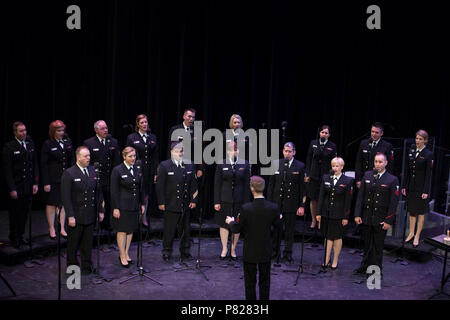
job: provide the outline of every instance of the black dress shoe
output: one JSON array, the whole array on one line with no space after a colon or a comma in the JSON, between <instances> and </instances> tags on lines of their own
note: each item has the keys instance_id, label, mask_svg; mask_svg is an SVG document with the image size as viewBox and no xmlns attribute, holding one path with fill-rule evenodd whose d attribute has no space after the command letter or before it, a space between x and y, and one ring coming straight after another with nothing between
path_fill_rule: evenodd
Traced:
<instances>
[{"instance_id":1,"label":"black dress shoe","mask_svg":"<svg viewBox=\"0 0 450 320\"><path fill-rule=\"evenodd\" d=\"M237 261L238 259L237 255L236 257L230 256L231 260L233 261Z\"/></svg>"},{"instance_id":2,"label":"black dress shoe","mask_svg":"<svg viewBox=\"0 0 450 320\"><path fill-rule=\"evenodd\" d=\"M412 238L406 241L405 239L405 244L411 243L414 239L414 237L412 237Z\"/></svg>"},{"instance_id":3,"label":"black dress shoe","mask_svg":"<svg viewBox=\"0 0 450 320\"><path fill-rule=\"evenodd\" d=\"M125 268L129 268L130 266L131 265L127 264L126 265L122 263L122 261L119 255L119 259L118 257L121 266Z\"/></svg>"},{"instance_id":4,"label":"black dress shoe","mask_svg":"<svg viewBox=\"0 0 450 320\"><path fill-rule=\"evenodd\" d=\"M418 245L414 245L413 243L412 247L414 248L418 248L419 247L419 243Z\"/></svg>"},{"instance_id":5,"label":"black dress shoe","mask_svg":"<svg viewBox=\"0 0 450 320\"><path fill-rule=\"evenodd\" d=\"M222 261L226 259L228 257L226 256L221 256L220 254L219 258L220 256L220 260L222 260Z\"/></svg>"},{"instance_id":6,"label":"black dress shoe","mask_svg":"<svg viewBox=\"0 0 450 320\"><path fill-rule=\"evenodd\" d=\"M189 253L185 254L181 254L181 258L184 260L192 260L193 258L191 254Z\"/></svg>"},{"instance_id":7,"label":"black dress shoe","mask_svg":"<svg viewBox=\"0 0 450 320\"><path fill-rule=\"evenodd\" d=\"M52 237L49 233L49 238L52 240L56 240L57 237L56 236Z\"/></svg>"},{"instance_id":8,"label":"black dress shoe","mask_svg":"<svg viewBox=\"0 0 450 320\"><path fill-rule=\"evenodd\" d=\"M135 262L132 260L127 260L128 264L132 264Z\"/></svg>"},{"instance_id":9,"label":"black dress shoe","mask_svg":"<svg viewBox=\"0 0 450 320\"><path fill-rule=\"evenodd\" d=\"M287 254L283 256L283 260L284 260L289 263L293 263L293 259L291 254Z\"/></svg>"},{"instance_id":10,"label":"black dress shoe","mask_svg":"<svg viewBox=\"0 0 450 320\"><path fill-rule=\"evenodd\" d=\"M331 270L335 270L339 267L337 266L335 267L331 266L330 268Z\"/></svg>"},{"instance_id":11,"label":"black dress shoe","mask_svg":"<svg viewBox=\"0 0 450 320\"><path fill-rule=\"evenodd\" d=\"M61 238L66 239L69 237L66 235L60 234Z\"/></svg>"},{"instance_id":12,"label":"black dress shoe","mask_svg":"<svg viewBox=\"0 0 450 320\"><path fill-rule=\"evenodd\" d=\"M368 268L360 267L358 268L354 270L353 269L353 274L365 274L367 269Z\"/></svg>"}]
</instances>

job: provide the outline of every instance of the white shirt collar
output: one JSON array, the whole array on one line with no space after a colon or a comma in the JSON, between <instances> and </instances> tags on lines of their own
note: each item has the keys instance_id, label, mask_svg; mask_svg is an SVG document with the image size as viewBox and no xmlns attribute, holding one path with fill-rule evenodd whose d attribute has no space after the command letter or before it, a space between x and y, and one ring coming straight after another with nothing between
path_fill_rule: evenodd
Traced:
<instances>
[{"instance_id":1,"label":"white shirt collar","mask_svg":"<svg viewBox=\"0 0 450 320\"><path fill-rule=\"evenodd\" d=\"M130 170L130 167L125 161L123 162L127 169Z\"/></svg>"},{"instance_id":2,"label":"white shirt collar","mask_svg":"<svg viewBox=\"0 0 450 320\"><path fill-rule=\"evenodd\" d=\"M83 168L77 163L75 164L79 167L83 174L84 174L84 169L86 168L87 170L87 167Z\"/></svg>"},{"instance_id":3,"label":"white shirt collar","mask_svg":"<svg viewBox=\"0 0 450 320\"><path fill-rule=\"evenodd\" d=\"M381 176L386 172L386 168L382 173L377 173L379 174L379 178L383 177Z\"/></svg>"},{"instance_id":4,"label":"white shirt collar","mask_svg":"<svg viewBox=\"0 0 450 320\"><path fill-rule=\"evenodd\" d=\"M253 197L255 198L253 199L264 199L264 196L262 195L260 196Z\"/></svg>"},{"instance_id":5,"label":"white shirt collar","mask_svg":"<svg viewBox=\"0 0 450 320\"><path fill-rule=\"evenodd\" d=\"M375 140L371 143L375 145L375 146L380 142L381 138L379 138L379 139L375 141Z\"/></svg>"},{"instance_id":6,"label":"white shirt collar","mask_svg":"<svg viewBox=\"0 0 450 320\"><path fill-rule=\"evenodd\" d=\"M233 162L233 158L228 158L231 165L238 163L239 158L237 157L236 156L236 160L237 161Z\"/></svg>"},{"instance_id":7,"label":"white shirt collar","mask_svg":"<svg viewBox=\"0 0 450 320\"><path fill-rule=\"evenodd\" d=\"M294 160L294 156L289 162L289 168Z\"/></svg>"},{"instance_id":8,"label":"white shirt collar","mask_svg":"<svg viewBox=\"0 0 450 320\"><path fill-rule=\"evenodd\" d=\"M333 178L333 180L336 176L338 181L342 175L342 171L341 174L338 176L334 175Z\"/></svg>"},{"instance_id":9,"label":"white shirt collar","mask_svg":"<svg viewBox=\"0 0 450 320\"><path fill-rule=\"evenodd\" d=\"M172 157L172 162L177 166L181 164L183 159L181 159L178 161L173 158Z\"/></svg>"},{"instance_id":10,"label":"white shirt collar","mask_svg":"<svg viewBox=\"0 0 450 320\"><path fill-rule=\"evenodd\" d=\"M142 132L138 131L141 137L145 136L144 135L148 136L146 132L144 133L140 133Z\"/></svg>"},{"instance_id":11,"label":"white shirt collar","mask_svg":"<svg viewBox=\"0 0 450 320\"><path fill-rule=\"evenodd\" d=\"M96 136L98 139L101 144L104 138L102 138L97 135ZM106 142L106 137L105 139L105 144Z\"/></svg>"},{"instance_id":12,"label":"white shirt collar","mask_svg":"<svg viewBox=\"0 0 450 320\"><path fill-rule=\"evenodd\" d=\"M189 127L185 125L184 120L183 123L182 123L185 130L186 132Z\"/></svg>"},{"instance_id":13,"label":"white shirt collar","mask_svg":"<svg viewBox=\"0 0 450 320\"><path fill-rule=\"evenodd\" d=\"M415 151L418 152L416 151L421 152L425 149L426 145L425 145L421 148L423 149L417 149L417 147L416 148L417 150Z\"/></svg>"},{"instance_id":14,"label":"white shirt collar","mask_svg":"<svg viewBox=\"0 0 450 320\"><path fill-rule=\"evenodd\" d=\"M322 144L319 138L319 144L321 145L325 145L328 141L328 139L326 139Z\"/></svg>"},{"instance_id":15,"label":"white shirt collar","mask_svg":"<svg viewBox=\"0 0 450 320\"><path fill-rule=\"evenodd\" d=\"M17 138L16 136L15 139L20 143L18 144L23 144L21 143L26 141L24 140L22 140L22 141Z\"/></svg>"},{"instance_id":16,"label":"white shirt collar","mask_svg":"<svg viewBox=\"0 0 450 320\"><path fill-rule=\"evenodd\" d=\"M238 136L240 134L236 132L235 129L231 129L234 136Z\"/></svg>"}]
</instances>

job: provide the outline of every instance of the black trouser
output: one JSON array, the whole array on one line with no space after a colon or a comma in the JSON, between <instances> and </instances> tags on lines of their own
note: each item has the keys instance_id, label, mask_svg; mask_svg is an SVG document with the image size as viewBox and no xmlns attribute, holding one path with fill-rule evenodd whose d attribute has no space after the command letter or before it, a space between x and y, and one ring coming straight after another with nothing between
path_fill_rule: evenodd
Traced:
<instances>
[{"instance_id":1,"label":"black trouser","mask_svg":"<svg viewBox=\"0 0 450 320\"><path fill-rule=\"evenodd\" d=\"M179 249L181 254L190 254L190 211L189 209L185 211L184 217L182 217L182 213L180 212L165 211L164 214L163 254L171 255L172 251L173 241L176 232L178 229L178 236L180 239Z\"/></svg>"},{"instance_id":2,"label":"black trouser","mask_svg":"<svg viewBox=\"0 0 450 320\"><path fill-rule=\"evenodd\" d=\"M80 249L81 261L81 265L82 269L90 269L92 265L92 259L91 261L92 252L93 236L94 224L85 225L77 223L75 227L68 226L67 256L67 266L72 265L79 265L77 257L77 250Z\"/></svg>"},{"instance_id":3,"label":"black trouser","mask_svg":"<svg viewBox=\"0 0 450 320\"><path fill-rule=\"evenodd\" d=\"M103 222L102 220L101 225L101 227L106 230L110 230L111 228L111 220L112 212L110 204L111 202L110 187L109 183L108 185L102 185L101 188L103 195L105 204L104 209L105 209Z\"/></svg>"},{"instance_id":4,"label":"black trouser","mask_svg":"<svg viewBox=\"0 0 450 320\"><path fill-rule=\"evenodd\" d=\"M18 195L18 198L13 200L14 199L9 198L8 204L9 222L9 231L10 229L9 237L10 241L14 242L18 241L22 238L24 233L28 215L31 209L32 197L31 195Z\"/></svg>"},{"instance_id":5,"label":"black trouser","mask_svg":"<svg viewBox=\"0 0 450 320\"><path fill-rule=\"evenodd\" d=\"M270 275L271 263L270 261L262 263L250 263L244 261L244 270L245 290L246 300L256 300L256 282L257 268L259 273L259 294L260 300L269 300L270 288Z\"/></svg>"},{"instance_id":6,"label":"black trouser","mask_svg":"<svg viewBox=\"0 0 450 320\"><path fill-rule=\"evenodd\" d=\"M296 217L295 213L289 212L291 213L283 213L282 224L280 224L280 228L273 230L273 252L277 254L280 250L279 244L281 243L282 232L284 226L285 243L284 250L284 254L292 254L292 248L294 240L294 236Z\"/></svg>"},{"instance_id":7,"label":"black trouser","mask_svg":"<svg viewBox=\"0 0 450 320\"><path fill-rule=\"evenodd\" d=\"M366 268L371 265L377 265L382 269L383 252L384 246L384 241L386 236L387 230L383 230L381 225L370 225L362 224L361 226L362 236L364 240L364 254L363 259L361 263L361 267Z\"/></svg>"}]
</instances>

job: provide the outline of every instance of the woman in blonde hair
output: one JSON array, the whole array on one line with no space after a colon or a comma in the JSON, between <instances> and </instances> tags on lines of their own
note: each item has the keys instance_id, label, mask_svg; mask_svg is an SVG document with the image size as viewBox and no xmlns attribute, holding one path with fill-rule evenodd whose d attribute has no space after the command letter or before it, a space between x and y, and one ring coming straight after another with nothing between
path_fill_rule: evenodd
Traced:
<instances>
[{"instance_id":1,"label":"woman in blonde hair","mask_svg":"<svg viewBox=\"0 0 450 320\"><path fill-rule=\"evenodd\" d=\"M324 175L320 186L320 191L318 205L318 213L316 217L320 229L325 238L326 256L324 263L322 267L330 267L334 270L337 269L339 256L342 246L342 239L344 228L348 223L348 219L350 211L353 188L353 179L344 175L342 172L345 163L343 159L339 157L334 157L331 162L333 174L329 173ZM334 251L333 261L330 266L330 258L332 248Z\"/></svg>"},{"instance_id":2,"label":"woman in blonde hair","mask_svg":"<svg viewBox=\"0 0 450 320\"><path fill-rule=\"evenodd\" d=\"M226 154L226 145L231 142L235 142L239 151L241 159L249 160L250 145L248 137L244 135L243 122L242 117L238 114L234 114L230 116L229 125L229 129L224 131L223 133L225 144L225 156Z\"/></svg>"},{"instance_id":3,"label":"woman in blonde hair","mask_svg":"<svg viewBox=\"0 0 450 320\"><path fill-rule=\"evenodd\" d=\"M52 240L56 239L56 233L54 224L56 209L60 206L60 222L61 228L59 232L63 238L67 238L67 234L65 230L65 212L62 206L61 191L61 177L64 171L75 163L74 152L70 138L66 134L66 125L60 120L54 120L49 126L49 138L43 144L41 152L41 180L43 185L46 208L46 215L49 226L49 236Z\"/></svg>"},{"instance_id":4,"label":"woman in blonde hair","mask_svg":"<svg viewBox=\"0 0 450 320\"><path fill-rule=\"evenodd\" d=\"M128 267L133 262L129 255L129 249L134 231L138 228L138 220L141 214L143 215L145 210L145 201L144 178L140 166L135 165L136 157L136 152L134 148L130 147L126 147L122 152L124 162L114 168L111 175L111 206L113 210L113 219L112 223L113 227L117 232L117 242L120 254L119 259L122 267Z\"/></svg>"},{"instance_id":5,"label":"woman in blonde hair","mask_svg":"<svg viewBox=\"0 0 450 320\"><path fill-rule=\"evenodd\" d=\"M429 137L427 132L423 130L416 131L415 144L408 154L408 164L406 167L406 171L402 189L402 194L407 198L407 209L410 214L409 221L409 233L405 241L407 243L413 241L413 247L418 247L420 239L420 235L424 224L424 214L429 212L429 194L431 186L432 171L433 165L433 153L426 147ZM414 232L417 221L417 229L415 234Z\"/></svg>"}]
</instances>

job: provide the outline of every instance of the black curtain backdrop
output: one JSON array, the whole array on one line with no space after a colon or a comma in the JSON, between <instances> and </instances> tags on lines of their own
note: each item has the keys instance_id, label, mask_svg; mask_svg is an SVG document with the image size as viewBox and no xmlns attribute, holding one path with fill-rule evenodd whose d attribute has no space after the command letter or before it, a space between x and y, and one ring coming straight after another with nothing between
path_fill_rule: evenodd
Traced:
<instances>
[{"instance_id":1,"label":"black curtain backdrop","mask_svg":"<svg viewBox=\"0 0 450 320\"><path fill-rule=\"evenodd\" d=\"M448 160L444 157L450 144L447 124L449 117L449 65L450 5L443 1L412 2L408 1L344 1L303 3L298 1L146 1L102 0L44 1L2 3L0 10L1 59L0 68L1 143L12 138L11 124L18 119L26 123L29 133L39 147L47 137L49 123L57 118L63 120L75 146L94 134L93 122L102 118L108 123L111 133L122 145L130 131L126 124L133 124L137 114L144 113L149 116L150 126L160 141L161 155L165 157L169 128L181 122L183 110L187 107L197 108L197 119L204 120L207 127L226 129L231 114L238 112L243 118L245 128L279 128L283 120L288 122L287 137L297 144L297 158L305 162L309 141L317 136L317 127L326 122L332 129L331 140L337 143L339 153L347 162L346 169L353 169L359 140L349 143L369 133L371 122L380 121L386 124L385 136L396 138L412 137L421 127L435 137L436 147L433 198L442 198L448 174ZM81 7L81 30L67 30L67 7L73 3ZM367 7L374 3L381 7L381 30L367 30ZM6 191L2 182L1 207L6 209ZM401 140L392 140L395 146L401 146ZM35 206L43 206L35 200Z\"/></svg>"}]
</instances>

